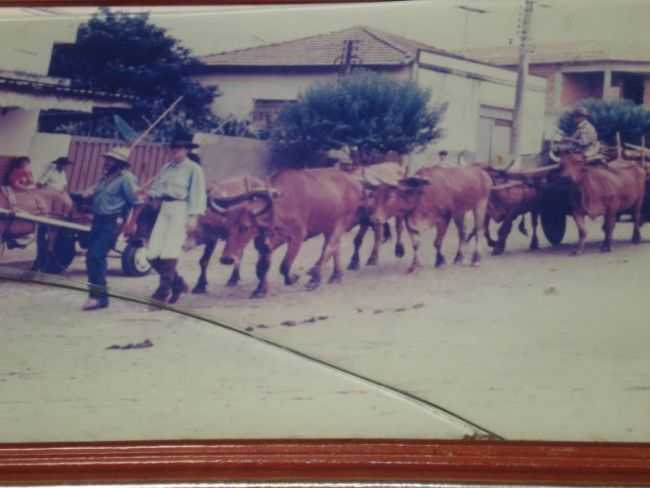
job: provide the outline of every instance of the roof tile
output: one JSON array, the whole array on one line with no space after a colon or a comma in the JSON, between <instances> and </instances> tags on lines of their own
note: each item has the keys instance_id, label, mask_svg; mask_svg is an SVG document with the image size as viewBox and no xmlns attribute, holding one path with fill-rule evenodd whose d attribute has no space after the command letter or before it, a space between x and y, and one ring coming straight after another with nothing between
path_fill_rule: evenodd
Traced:
<instances>
[{"instance_id":1,"label":"roof tile","mask_svg":"<svg viewBox=\"0 0 650 488\"><path fill-rule=\"evenodd\" d=\"M406 65L415 58L418 48L444 52L431 46L398 36L362 26L357 26L344 30L283 42L209 55L200 58L202 62L209 66L329 66L340 64L344 40L359 40L358 55L358 65Z\"/></svg>"}]
</instances>

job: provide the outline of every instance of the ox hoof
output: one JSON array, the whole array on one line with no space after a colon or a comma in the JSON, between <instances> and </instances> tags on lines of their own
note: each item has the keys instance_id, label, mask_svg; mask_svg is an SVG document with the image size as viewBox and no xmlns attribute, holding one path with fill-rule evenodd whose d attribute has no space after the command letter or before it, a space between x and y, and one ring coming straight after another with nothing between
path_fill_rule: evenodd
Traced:
<instances>
[{"instance_id":1,"label":"ox hoof","mask_svg":"<svg viewBox=\"0 0 650 488\"><path fill-rule=\"evenodd\" d=\"M328 283L333 284L341 283L342 282L343 274L341 273L333 273L329 279Z\"/></svg>"},{"instance_id":2,"label":"ox hoof","mask_svg":"<svg viewBox=\"0 0 650 488\"><path fill-rule=\"evenodd\" d=\"M226 287L231 288L236 287L238 284L238 280L228 280L226 284L225 285Z\"/></svg>"},{"instance_id":3,"label":"ox hoof","mask_svg":"<svg viewBox=\"0 0 650 488\"><path fill-rule=\"evenodd\" d=\"M538 250L540 246L539 247L539 243L537 239L536 239L532 241L529 248L531 250Z\"/></svg>"},{"instance_id":4,"label":"ox hoof","mask_svg":"<svg viewBox=\"0 0 650 488\"><path fill-rule=\"evenodd\" d=\"M583 254L583 250L579 249L576 249L569 254L572 256L579 256Z\"/></svg>"},{"instance_id":5,"label":"ox hoof","mask_svg":"<svg viewBox=\"0 0 650 488\"><path fill-rule=\"evenodd\" d=\"M320 281L318 280L310 280L305 286L306 289L310 291L312 291L316 289L320 286Z\"/></svg>"},{"instance_id":6,"label":"ox hoof","mask_svg":"<svg viewBox=\"0 0 650 488\"><path fill-rule=\"evenodd\" d=\"M350 262L347 269L352 271L356 271L359 270L359 262L358 260L354 260Z\"/></svg>"},{"instance_id":7,"label":"ox hoof","mask_svg":"<svg viewBox=\"0 0 650 488\"><path fill-rule=\"evenodd\" d=\"M395 256L399 258L402 258L405 254L405 250L403 244L399 243L395 246Z\"/></svg>"},{"instance_id":8,"label":"ox hoof","mask_svg":"<svg viewBox=\"0 0 650 488\"><path fill-rule=\"evenodd\" d=\"M413 265L409 267L407 271L407 274L413 274L417 272L421 267L420 265Z\"/></svg>"},{"instance_id":9,"label":"ox hoof","mask_svg":"<svg viewBox=\"0 0 650 488\"><path fill-rule=\"evenodd\" d=\"M371 256L368 260L367 259L366 266L373 266L377 265L378 261L378 259L376 256Z\"/></svg>"},{"instance_id":10,"label":"ox hoof","mask_svg":"<svg viewBox=\"0 0 650 488\"><path fill-rule=\"evenodd\" d=\"M505 251L505 248L503 247L494 247L492 253L493 256L503 255Z\"/></svg>"},{"instance_id":11,"label":"ox hoof","mask_svg":"<svg viewBox=\"0 0 650 488\"><path fill-rule=\"evenodd\" d=\"M459 264L463 264L464 257L462 254L458 254L455 256L454 263L454 264L461 265Z\"/></svg>"},{"instance_id":12,"label":"ox hoof","mask_svg":"<svg viewBox=\"0 0 650 488\"><path fill-rule=\"evenodd\" d=\"M440 254L436 256L435 267L438 268L444 267L446 264L446 260L443 255Z\"/></svg>"},{"instance_id":13,"label":"ox hoof","mask_svg":"<svg viewBox=\"0 0 650 488\"><path fill-rule=\"evenodd\" d=\"M201 286L197 285L192 290L192 294L206 294L207 292L207 288L205 285Z\"/></svg>"},{"instance_id":14,"label":"ox hoof","mask_svg":"<svg viewBox=\"0 0 650 488\"><path fill-rule=\"evenodd\" d=\"M480 254L477 252L475 252L472 257L472 260L471 265L474 267L478 267L480 266L481 258Z\"/></svg>"},{"instance_id":15,"label":"ox hoof","mask_svg":"<svg viewBox=\"0 0 650 488\"><path fill-rule=\"evenodd\" d=\"M639 231L637 230L633 233L632 242L634 244L640 244L641 240L641 236Z\"/></svg>"},{"instance_id":16,"label":"ox hoof","mask_svg":"<svg viewBox=\"0 0 650 488\"><path fill-rule=\"evenodd\" d=\"M608 253L612 251L611 246L608 244L603 244L601 247L601 252L606 253Z\"/></svg>"},{"instance_id":17,"label":"ox hoof","mask_svg":"<svg viewBox=\"0 0 650 488\"><path fill-rule=\"evenodd\" d=\"M285 274L285 277L284 282L286 286L290 286L293 285L299 281L299 275L295 274L294 274L287 276Z\"/></svg>"},{"instance_id":18,"label":"ox hoof","mask_svg":"<svg viewBox=\"0 0 650 488\"><path fill-rule=\"evenodd\" d=\"M267 292L265 291L267 290L261 290L257 289L251 294L250 298L253 299L260 299L266 297Z\"/></svg>"}]
</instances>

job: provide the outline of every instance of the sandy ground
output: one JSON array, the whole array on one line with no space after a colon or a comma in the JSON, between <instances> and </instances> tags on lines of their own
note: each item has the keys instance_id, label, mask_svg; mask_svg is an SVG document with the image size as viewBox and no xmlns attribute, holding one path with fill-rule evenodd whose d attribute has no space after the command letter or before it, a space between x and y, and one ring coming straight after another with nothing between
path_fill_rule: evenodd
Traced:
<instances>
[{"instance_id":1,"label":"sandy ground","mask_svg":"<svg viewBox=\"0 0 650 488\"><path fill-rule=\"evenodd\" d=\"M82 292L37 285L0 282L2 308L0 370L0 438L4 441L182 438L285 437L362 437L459 438L481 429L508 439L643 441L650 440L650 359L646 351L650 336L645 303L650 277L650 228L642 229L647 241L636 247L629 243L631 225L619 224L612 254L603 254L598 251L599 221L591 224L589 249L582 257L569 256L576 233L571 221L563 247L528 252L526 238L514 232L504 257L485 256L481 268L449 265L444 269L433 269L432 234L425 235L422 255L425 268L415 275L405 275L411 255L399 260L392 256L393 242L383 247L379 266L346 273L342 285L324 285L315 293L304 290L305 277L294 287L285 287L276 271L283 249L274 258L270 295L261 301L247 299L254 288L254 252L245 253L241 284L236 288L224 288L230 269L213 261L208 295L186 295L179 307L239 329L244 335L208 322L169 311L147 312L146 306L116 299L108 310L85 314L78 310L85 297ZM134 297L148 297L155 287L156 277L128 278L121 276L118 259L113 259L110 283L115 291ZM321 240L307 242L295 268L303 273L318 256ZM188 281L197 279L199 248L182 258L181 269ZM65 275L71 282L84 282L84 262L80 256ZM25 268L25 252L4 255L5 264ZM153 347L123 350L106 348L140 342L149 339ZM445 248L449 262L454 255L455 232L452 228ZM343 256L351 256L351 235L345 239Z\"/></svg>"}]
</instances>

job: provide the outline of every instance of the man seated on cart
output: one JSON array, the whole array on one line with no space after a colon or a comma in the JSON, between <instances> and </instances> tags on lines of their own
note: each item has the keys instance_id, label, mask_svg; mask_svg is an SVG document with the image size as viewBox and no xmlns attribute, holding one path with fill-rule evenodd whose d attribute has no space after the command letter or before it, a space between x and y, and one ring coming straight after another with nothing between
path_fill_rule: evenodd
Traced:
<instances>
[{"instance_id":1,"label":"man seated on cart","mask_svg":"<svg viewBox=\"0 0 650 488\"><path fill-rule=\"evenodd\" d=\"M601 146L596 129L588 119L589 115L589 111L584 107L578 107L574 112L573 116L577 124L576 130L570 137L565 139L577 145L579 150L584 156L586 161L599 161L602 159L601 154Z\"/></svg>"}]
</instances>

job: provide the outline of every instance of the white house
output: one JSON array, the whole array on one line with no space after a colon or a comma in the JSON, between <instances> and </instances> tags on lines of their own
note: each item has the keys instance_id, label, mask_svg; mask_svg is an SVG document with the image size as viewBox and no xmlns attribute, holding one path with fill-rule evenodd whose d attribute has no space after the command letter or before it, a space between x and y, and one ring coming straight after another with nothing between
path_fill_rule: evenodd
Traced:
<instances>
[{"instance_id":1,"label":"white house","mask_svg":"<svg viewBox=\"0 0 650 488\"><path fill-rule=\"evenodd\" d=\"M129 98L71 88L69 80L47 76L54 44L60 42L74 42L79 22L49 17L3 18L0 23L0 176L4 171L4 167L10 158L21 155L27 155L32 159L35 175L39 173L47 162L59 156L67 155L70 142L70 136L58 134L44 134L38 132L39 116L42 110L60 110L74 112L91 112L96 107L112 107L129 108Z\"/></svg>"},{"instance_id":2,"label":"white house","mask_svg":"<svg viewBox=\"0 0 650 488\"><path fill-rule=\"evenodd\" d=\"M464 151L469 159L492 160L508 158L510 133L512 125L516 72L476 61L406 38L367 27L359 26L340 31L279 43L210 55L200 58L205 65L195 76L204 85L217 86L221 94L214 102L214 111L222 117L233 116L239 119L249 119L256 125L270 122L285 103L293 101L312 83L336 79L348 64L380 72L396 79L414 80L421 86L432 89L432 102L448 102L448 109L444 122L446 137L419 154L412 155L412 162L426 164L443 147L453 155ZM543 78L531 76L527 84L522 149L523 154L536 155L541 149L544 119L545 82Z\"/></svg>"}]
</instances>

